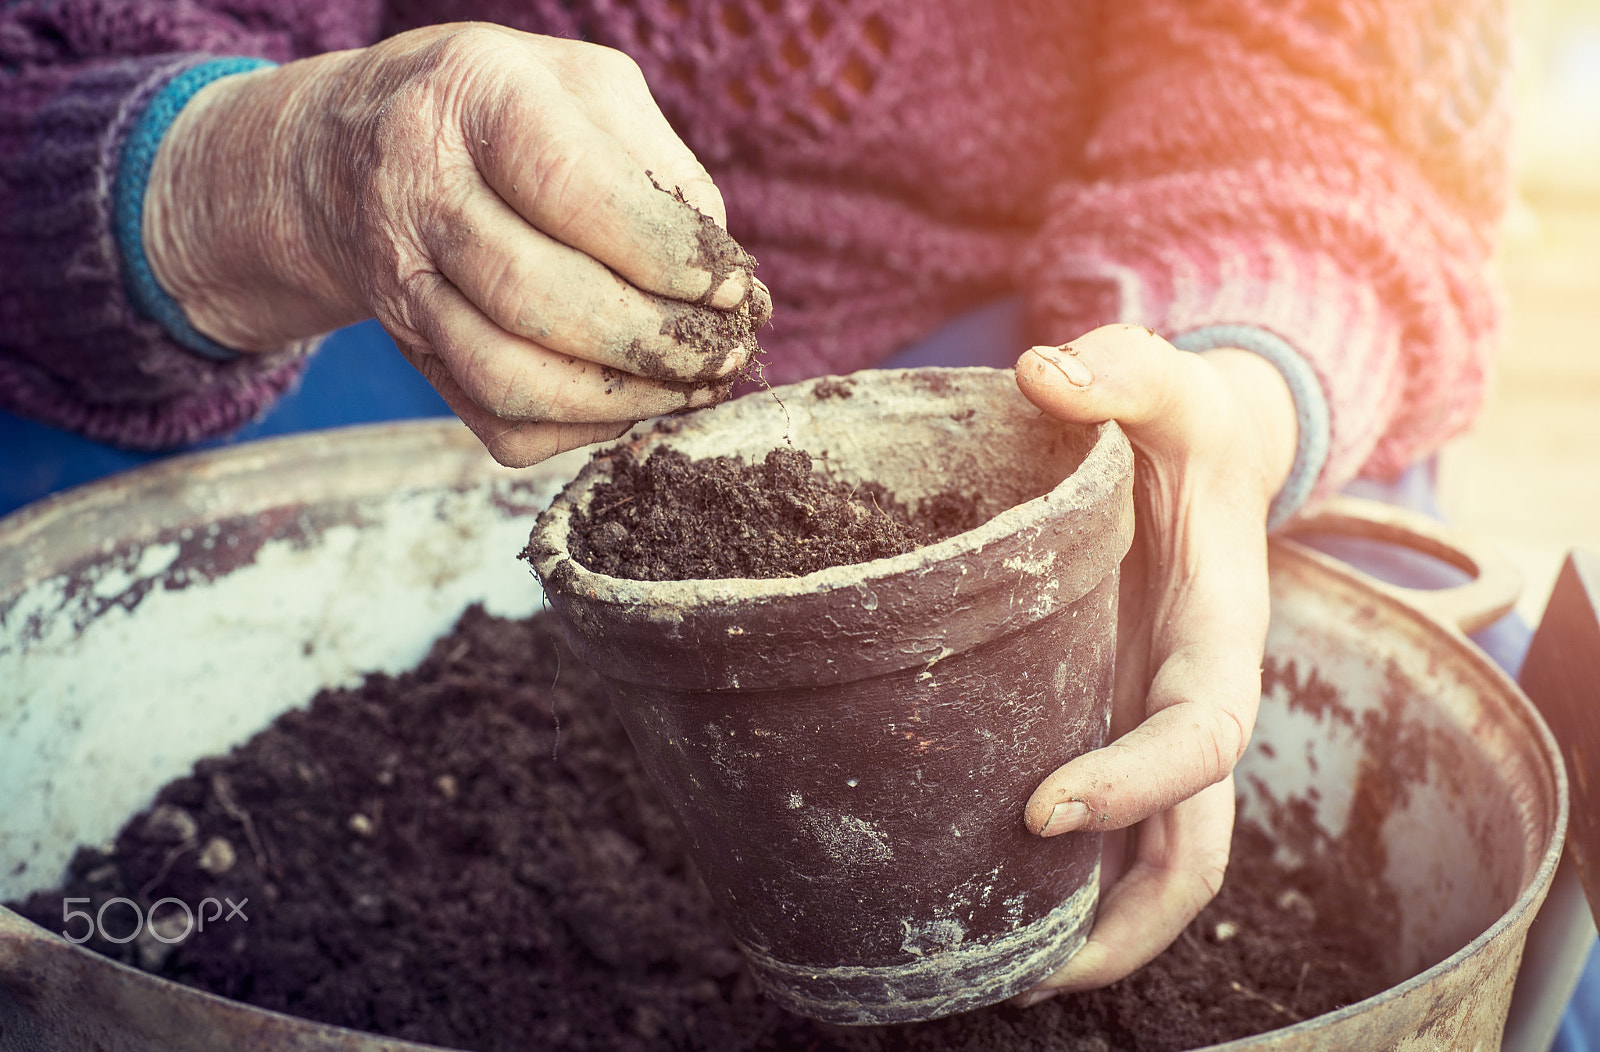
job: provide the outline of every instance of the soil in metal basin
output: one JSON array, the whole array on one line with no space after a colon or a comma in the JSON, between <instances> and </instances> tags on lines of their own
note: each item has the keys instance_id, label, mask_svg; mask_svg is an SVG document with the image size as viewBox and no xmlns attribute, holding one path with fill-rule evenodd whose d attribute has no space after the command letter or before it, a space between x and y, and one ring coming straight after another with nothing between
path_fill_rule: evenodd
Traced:
<instances>
[{"instance_id":1,"label":"soil in metal basin","mask_svg":"<svg viewBox=\"0 0 1600 1052\"><path fill-rule=\"evenodd\" d=\"M973 494L940 493L909 508L878 483L847 484L815 472L810 454L789 447L770 450L760 464L745 464L731 456L691 460L679 451L662 448L641 463L626 446L611 452L612 477L592 490L586 508L574 517L570 546L573 556L588 569L620 578L656 581L725 578L767 579L802 575L836 565L848 565L901 554L979 526L985 519Z\"/></svg>"},{"instance_id":2,"label":"soil in metal basin","mask_svg":"<svg viewBox=\"0 0 1600 1052\"><path fill-rule=\"evenodd\" d=\"M1169 951L1138 974L1103 991L1057 999L1024 1011L1003 1005L929 1023L877 1028L836 1028L789 1015L761 996L714 916L671 823L593 675L570 655L551 617L511 623L472 609L416 669L399 676L371 675L359 689L325 691L228 755L205 759L128 823L108 850L80 849L67 886L11 906L51 931L62 931L63 896L87 897L89 913L119 894L147 909L168 895L194 907L208 897L242 903L247 919L215 920L171 949L147 932L121 946L97 937L94 949L176 980L265 1007L382 1034L463 1049L706 1050L1054 1050L1058 1052L1162 1052L1199 1046L1286 1025L1370 995L1386 986L1378 952L1395 914L1354 858L1281 868L1263 831L1242 825L1223 891ZM130 909L118 903L104 913L105 934L118 939L133 928ZM155 914L166 939L183 935L183 914L170 904Z\"/></svg>"}]
</instances>

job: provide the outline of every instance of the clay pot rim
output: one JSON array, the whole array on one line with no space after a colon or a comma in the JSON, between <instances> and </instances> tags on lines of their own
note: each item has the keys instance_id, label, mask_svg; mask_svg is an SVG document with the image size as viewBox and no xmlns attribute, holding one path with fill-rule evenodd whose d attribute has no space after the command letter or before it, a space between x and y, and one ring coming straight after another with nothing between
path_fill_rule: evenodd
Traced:
<instances>
[{"instance_id":1,"label":"clay pot rim","mask_svg":"<svg viewBox=\"0 0 1600 1052\"><path fill-rule=\"evenodd\" d=\"M572 513L577 504L607 473L609 462L606 452L597 453L541 514L530 539L530 549L537 554L532 567L548 590L561 580L560 590L577 593L602 604L702 605L797 597L863 586L975 554L992 545L1011 540L1059 513L1060 505L1087 510L1114 500L1120 478L1132 469L1131 445L1114 420L1092 425L1061 424L1064 429L1079 428L1093 435L1093 441L1080 464L1052 490L998 513L978 527L901 555L825 568L797 578L708 578L673 581L642 581L611 576L585 568L568 550ZM676 417L624 442L640 453L670 440L685 420L716 409L712 408ZM889 383L907 374L934 372L966 375L961 378L980 381L1004 375L1011 384L1010 371L981 368L867 371ZM790 386L797 390L839 377L824 377ZM1123 551L1108 559L1108 566L1120 562ZM930 403L930 414L945 410Z\"/></svg>"}]
</instances>

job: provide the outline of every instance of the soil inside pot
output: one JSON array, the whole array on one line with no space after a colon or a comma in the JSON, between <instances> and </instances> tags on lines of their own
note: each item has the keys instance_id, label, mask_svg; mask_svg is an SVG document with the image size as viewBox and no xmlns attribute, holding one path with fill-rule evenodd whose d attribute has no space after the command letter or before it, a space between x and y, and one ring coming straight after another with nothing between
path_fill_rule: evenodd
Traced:
<instances>
[{"instance_id":1,"label":"soil inside pot","mask_svg":"<svg viewBox=\"0 0 1600 1052\"><path fill-rule=\"evenodd\" d=\"M641 462L626 446L611 452L612 477L592 489L587 507L574 517L570 546L573 556L588 569L620 578L656 581L801 576L821 569L899 555L983 524L978 496L948 492L921 500L913 510L876 482L851 484L816 473L811 455L797 449L773 448L758 465L725 456L695 460L676 450L662 448Z\"/></svg>"},{"instance_id":2,"label":"soil inside pot","mask_svg":"<svg viewBox=\"0 0 1600 1052\"><path fill-rule=\"evenodd\" d=\"M244 904L246 919L216 920L172 949L145 933L122 945L97 937L92 948L167 977L254 1004L390 1036L466 1049L550 1049L1013 1050L1168 1052L1226 1040L1289 1024L1371 995L1386 986L1379 949L1395 926L1392 900L1338 844L1286 867L1261 829L1241 823L1223 891L1170 950L1138 974L1103 991L1060 998L1026 1010L1000 1006L929 1023L873 1028L832 1027L788 1014L761 996L715 918L664 806L652 790L595 676L573 659L550 616L509 623L474 609L411 673L371 676L357 689L325 691L228 755L202 760L191 775L171 783L105 847L79 850L66 886L9 905L51 931L62 931L63 896L86 897L90 914L119 894L146 910L165 896L196 906L208 897ZM126 905L107 910L103 934L119 939L133 928Z\"/></svg>"}]
</instances>

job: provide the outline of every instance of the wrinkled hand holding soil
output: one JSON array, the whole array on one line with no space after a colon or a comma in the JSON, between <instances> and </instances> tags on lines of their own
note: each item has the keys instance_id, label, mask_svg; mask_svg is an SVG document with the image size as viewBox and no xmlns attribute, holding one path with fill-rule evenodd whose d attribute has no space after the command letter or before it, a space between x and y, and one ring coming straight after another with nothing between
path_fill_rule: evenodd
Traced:
<instances>
[{"instance_id":1,"label":"wrinkled hand holding soil","mask_svg":"<svg viewBox=\"0 0 1600 1052\"><path fill-rule=\"evenodd\" d=\"M914 512L878 483L848 484L814 472L812 456L804 451L782 448L770 450L762 463L747 465L730 456L691 460L678 450L660 449L641 463L627 446L600 455L611 458L612 477L591 491L587 508L575 515L569 545L575 559L590 570L625 579L657 581L733 578L768 579L803 575L832 566L853 564L905 553L982 525L977 494L942 493L919 502Z\"/></svg>"}]
</instances>

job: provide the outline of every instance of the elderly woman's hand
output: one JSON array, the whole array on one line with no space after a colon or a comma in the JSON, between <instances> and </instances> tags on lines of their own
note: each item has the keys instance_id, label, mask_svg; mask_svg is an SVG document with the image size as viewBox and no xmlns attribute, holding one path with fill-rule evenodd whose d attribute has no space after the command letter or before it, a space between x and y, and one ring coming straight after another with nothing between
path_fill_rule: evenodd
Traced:
<instances>
[{"instance_id":1,"label":"elderly woman's hand","mask_svg":"<svg viewBox=\"0 0 1600 1052\"><path fill-rule=\"evenodd\" d=\"M1105 832L1101 908L1087 943L1062 969L1019 1001L1030 1004L1052 994L1101 986L1125 976L1167 947L1219 889L1228 858L1234 813L1232 770L1247 745L1259 700L1260 672L1268 615L1265 519L1269 505L1292 464L1297 432L1292 396L1276 368L1255 354L1231 349L1192 354L1177 350L1147 329L1122 325L1100 328L1060 349L1034 348L1018 361L1017 382L1026 396L1047 413L1074 422L1119 421L1135 447L1137 533L1123 568L1112 744L1064 765L1047 778L1028 801L1024 818L1029 829L1046 837L1080 829Z\"/></svg>"},{"instance_id":2,"label":"elderly woman's hand","mask_svg":"<svg viewBox=\"0 0 1600 1052\"><path fill-rule=\"evenodd\" d=\"M669 128L632 60L611 49L478 24L410 31L367 49L331 54L218 81L202 90L179 115L162 142L146 196L144 236L153 271L200 332L232 348L260 352L375 314L414 364L502 463L522 466L569 447L614 436L638 419L716 399L720 379L743 364L771 307L743 252L722 229L724 204L702 166Z\"/></svg>"}]
</instances>

